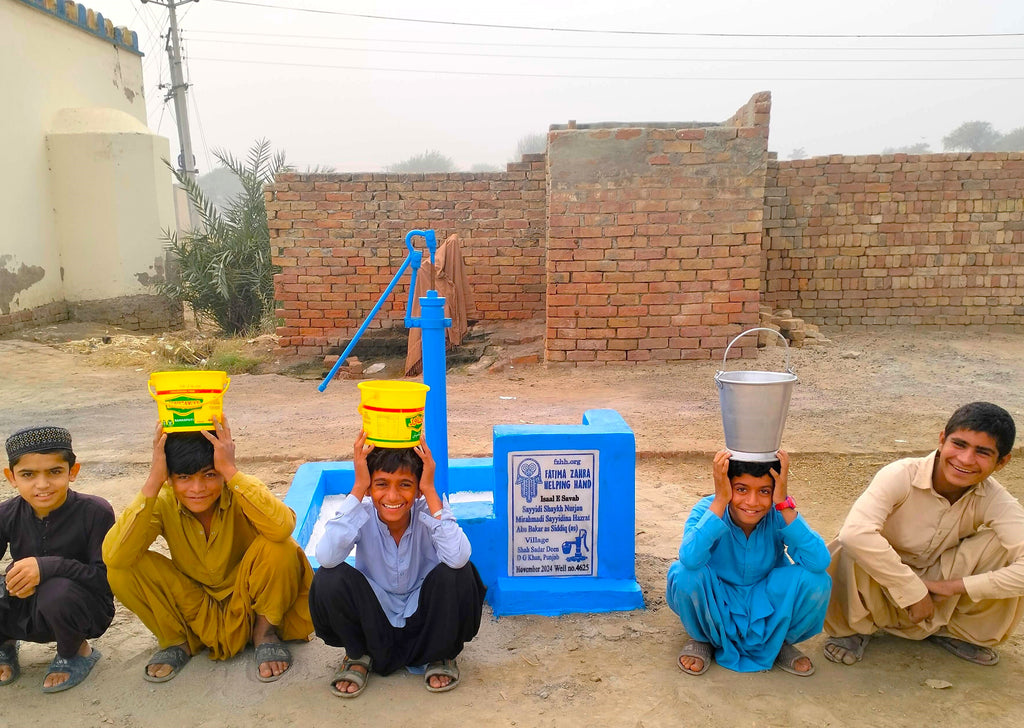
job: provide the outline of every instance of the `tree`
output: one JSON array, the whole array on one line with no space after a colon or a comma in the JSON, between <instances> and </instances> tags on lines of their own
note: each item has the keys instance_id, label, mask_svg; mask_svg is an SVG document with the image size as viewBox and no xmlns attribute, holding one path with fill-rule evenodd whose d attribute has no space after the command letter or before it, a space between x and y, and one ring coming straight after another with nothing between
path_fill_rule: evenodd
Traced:
<instances>
[{"instance_id":1,"label":"tree","mask_svg":"<svg viewBox=\"0 0 1024 728\"><path fill-rule=\"evenodd\" d=\"M164 238L168 250L176 260L179 268L179 280L159 285L161 293L189 304L199 318L212 318L225 333L232 335L253 330L274 303L273 274L279 271L271 262L268 224L264 196L264 186L273 182L277 173L288 169L282 152L271 153L269 140L263 139L254 143L244 161L235 158L230 152L215 150L213 155L234 174L241 186L241 193L230 199L222 213L206 195L196 181L171 168L200 217L201 227L180 237L171 231L165 231Z\"/></svg>"},{"instance_id":2,"label":"tree","mask_svg":"<svg viewBox=\"0 0 1024 728\"><path fill-rule=\"evenodd\" d=\"M516 145L516 154L515 161L517 161L525 154L539 154L546 153L547 147L547 135L540 132L521 136Z\"/></svg>"},{"instance_id":3,"label":"tree","mask_svg":"<svg viewBox=\"0 0 1024 728\"><path fill-rule=\"evenodd\" d=\"M996 131L990 122L971 121L963 123L942 140L944 149L958 151L992 151L997 148L1001 135Z\"/></svg>"},{"instance_id":4,"label":"tree","mask_svg":"<svg viewBox=\"0 0 1024 728\"><path fill-rule=\"evenodd\" d=\"M788 159L793 160L797 160L807 158L808 155L803 147L795 148L788 154Z\"/></svg>"},{"instance_id":5,"label":"tree","mask_svg":"<svg viewBox=\"0 0 1024 728\"><path fill-rule=\"evenodd\" d=\"M930 146L927 142L920 142L918 143L894 147L887 147L883 149L882 153L887 155L900 153L905 154L911 154L915 155L931 153Z\"/></svg>"},{"instance_id":6,"label":"tree","mask_svg":"<svg viewBox=\"0 0 1024 728\"><path fill-rule=\"evenodd\" d=\"M385 171L391 173L441 173L455 171L456 165L452 159L435 150L429 150L417 155L413 156L395 164L386 166Z\"/></svg>"},{"instance_id":7,"label":"tree","mask_svg":"<svg viewBox=\"0 0 1024 728\"><path fill-rule=\"evenodd\" d=\"M1019 127L1001 136L997 149L999 151L1024 151L1024 127Z\"/></svg>"},{"instance_id":8,"label":"tree","mask_svg":"<svg viewBox=\"0 0 1024 728\"><path fill-rule=\"evenodd\" d=\"M472 165L469 170L470 172L479 173L500 172L504 170L498 165L487 163L477 163Z\"/></svg>"}]
</instances>

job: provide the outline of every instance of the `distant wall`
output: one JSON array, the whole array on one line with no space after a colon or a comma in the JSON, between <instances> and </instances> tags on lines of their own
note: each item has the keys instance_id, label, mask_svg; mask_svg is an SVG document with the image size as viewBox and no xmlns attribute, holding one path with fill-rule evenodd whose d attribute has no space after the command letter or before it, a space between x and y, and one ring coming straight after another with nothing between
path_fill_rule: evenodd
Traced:
<instances>
[{"instance_id":1,"label":"distant wall","mask_svg":"<svg viewBox=\"0 0 1024 728\"><path fill-rule=\"evenodd\" d=\"M759 307L787 308L812 323L835 327L918 325L1021 328L1024 311L1024 153L838 156L783 162L771 159L767 147L771 98L766 91L755 95L731 118L723 123L595 124L551 127L546 156L528 157L505 173L485 175L282 175L267 194L274 259L283 269L277 281L282 353L316 355L353 334L404 258L403 235L412 228L434 227L440 238L458 232L467 242L467 267L477 300L477 319L546 316L545 361L588 364L718 358L734 335L757 324ZM378 325L400 323L408 290L399 288ZM757 339L745 336L731 353L752 357Z\"/></svg>"},{"instance_id":2,"label":"distant wall","mask_svg":"<svg viewBox=\"0 0 1024 728\"><path fill-rule=\"evenodd\" d=\"M317 355L351 335L367 315L407 255L403 237L411 229L430 227L436 231L439 244L453 232L461 237L465 262L476 303L471 319L526 319L543 311L545 281L544 262L545 156L528 154L501 173L401 174L281 174L266 195L273 261L283 269L275 278L277 316L284 321L277 331L283 354ZM407 276L375 320L375 326L400 325L408 295Z\"/></svg>"},{"instance_id":3,"label":"distant wall","mask_svg":"<svg viewBox=\"0 0 1024 728\"><path fill-rule=\"evenodd\" d=\"M757 94L727 122L628 126L618 124L554 129L549 136L549 165L546 357L548 361L591 362L703 359L722 355L730 336L757 324L761 267L761 230L771 95ZM753 340L739 344L739 351L757 344Z\"/></svg>"},{"instance_id":4,"label":"distant wall","mask_svg":"<svg viewBox=\"0 0 1024 728\"><path fill-rule=\"evenodd\" d=\"M16 112L0 114L0 135L4 140L5 173L0 181L0 334L30 325L64 320L85 309L99 316L105 309L103 301L111 301L109 323L125 324L144 319L158 329L181 321L181 313L154 297L147 283L163 275L164 252L159 235L173 224L169 173L160 161L170 155L168 141L147 130L141 58L134 33L73 2L46 0L0 0L0 28L6 29L0 48L0 85L8 99L17 99ZM126 305L140 309L125 318Z\"/></svg>"},{"instance_id":5,"label":"distant wall","mask_svg":"<svg viewBox=\"0 0 1024 728\"><path fill-rule=\"evenodd\" d=\"M766 303L818 324L848 328L885 325L988 326L1020 326L1024 312L1024 153L972 153L968 154L833 156L768 164L764 215L766 268L763 291Z\"/></svg>"}]
</instances>

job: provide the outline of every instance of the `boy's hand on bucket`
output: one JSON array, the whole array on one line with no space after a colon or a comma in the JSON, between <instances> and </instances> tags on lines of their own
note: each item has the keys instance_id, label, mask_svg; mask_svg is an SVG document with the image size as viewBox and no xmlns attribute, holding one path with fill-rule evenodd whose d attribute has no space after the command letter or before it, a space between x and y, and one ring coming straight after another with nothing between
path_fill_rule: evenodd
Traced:
<instances>
[{"instance_id":1,"label":"boy's hand on bucket","mask_svg":"<svg viewBox=\"0 0 1024 728\"><path fill-rule=\"evenodd\" d=\"M724 517L725 511L731 500L732 496L731 482L728 476L728 470L732 452L724 448L716 454L713 460L713 476L715 491L714 498L709 508L713 512L720 517Z\"/></svg>"},{"instance_id":2,"label":"boy's hand on bucket","mask_svg":"<svg viewBox=\"0 0 1024 728\"><path fill-rule=\"evenodd\" d=\"M167 435L163 428L162 424L158 421L153 442L153 448L150 472L141 492L147 498L156 496L165 482L169 479L165 450Z\"/></svg>"},{"instance_id":3,"label":"boy's hand on bucket","mask_svg":"<svg viewBox=\"0 0 1024 728\"><path fill-rule=\"evenodd\" d=\"M442 509L443 505L435 487L435 479L436 463L421 431L420 442L413 449L423 462L423 469L419 485L420 492L425 499L431 514L437 513Z\"/></svg>"},{"instance_id":4,"label":"boy's hand on bucket","mask_svg":"<svg viewBox=\"0 0 1024 728\"><path fill-rule=\"evenodd\" d=\"M785 501L788 496L788 483L789 455L785 450L779 449L776 454L779 460L781 473L773 468L770 472L775 482L773 494L773 503L776 505Z\"/></svg>"},{"instance_id":5,"label":"boy's hand on bucket","mask_svg":"<svg viewBox=\"0 0 1024 728\"><path fill-rule=\"evenodd\" d=\"M201 430L204 437L212 443L214 451L214 469L224 478L225 482L229 481L238 471L235 461L235 444L232 439L230 429L226 415L212 417L216 437L207 430Z\"/></svg>"},{"instance_id":6,"label":"boy's hand on bucket","mask_svg":"<svg viewBox=\"0 0 1024 728\"><path fill-rule=\"evenodd\" d=\"M375 449L375 444L367 442L367 433L361 429L354 443L353 448L354 481L351 495L361 500L367 493L370 483L370 475L367 463L367 455Z\"/></svg>"}]
</instances>

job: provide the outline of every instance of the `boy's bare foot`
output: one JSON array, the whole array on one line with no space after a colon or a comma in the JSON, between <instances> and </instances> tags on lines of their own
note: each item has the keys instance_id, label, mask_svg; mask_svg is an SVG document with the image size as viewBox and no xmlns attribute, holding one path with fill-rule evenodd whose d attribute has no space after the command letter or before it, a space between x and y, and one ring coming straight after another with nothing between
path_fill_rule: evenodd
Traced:
<instances>
[{"instance_id":1,"label":"boy's bare foot","mask_svg":"<svg viewBox=\"0 0 1024 728\"><path fill-rule=\"evenodd\" d=\"M871 636L863 634L856 634L844 637L829 637L823 648L824 656L831 661L839 664L852 665L861 660Z\"/></svg>"},{"instance_id":2,"label":"boy's bare foot","mask_svg":"<svg viewBox=\"0 0 1024 728\"><path fill-rule=\"evenodd\" d=\"M360 689L361 685L348 680L339 680L333 684L337 691L345 693L355 693ZM351 662L347 664L347 669L364 675L368 674L367 668L360 664Z\"/></svg>"},{"instance_id":3,"label":"boy's bare foot","mask_svg":"<svg viewBox=\"0 0 1024 728\"><path fill-rule=\"evenodd\" d=\"M43 685L44 688L53 687L63 684L70 678L70 673L64 672L54 672L46 675ZM87 641L84 641L76 653L80 656L87 657L92 654L92 649ZM0 666L0 679L3 679L3 668Z\"/></svg>"},{"instance_id":4,"label":"boy's bare foot","mask_svg":"<svg viewBox=\"0 0 1024 728\"><path fill-rule=\"evenodd\" d=\"M147 675L156 679L162 679L170 677L173 672L182 666L163 663L150 663L146 669ZM187 642L167 649L179 648L185 652L191 658L191 653Z\"/></svg>"},{"instance_id":5,"label":"boy's bare foot","mask_svg":"<svg viewBox=\"0 0 1024 728\"><path fill-rule=\"evenodd\" d=\"M365 689L368 679L368 672L372 664L372 658L368 655L353 658L346 654L341 664L335 671L332 677L330 685L332 693L343 698L355 698Z\"/></svg>"},{"instance_id":6,"label":"boy's bare foot","mask_svg":"<svg viewBox=\"0 0 1024 728\"><path fill-rule=\"evenodd\" d=\"M692 675L700 675L707 671L713 658L713 646L709 643L691 639L685 643L678 657L678 665L683 672Z\"/></svg>"},{"instance_id":7,"label":"boy's bare foot","mask_svg":"<svg viewBox=\"0 0 1024 728\"><path fill-rule=\"evenodd\" d=\"M264 644L279 644L281 641L274 626L263 615L257 615L252 634L253 645L257 648ZM258 664L258 673L261 678L275 678L281 676L291 665L290 660L279 659L262 662Z\"/></svg>"},{"instance_id":8,"label":"boy's bare foot","mask_svg":"<svg viewBox=\"0 0 1024 728\"><path fill-rule=\"evenodd\" d=\"M15 666L17 663L17 642L13 639L0 644L0 649L6 661L0 662L0 684L7 684L14 681L15 673Z\"/></svg>"}]
</instances>

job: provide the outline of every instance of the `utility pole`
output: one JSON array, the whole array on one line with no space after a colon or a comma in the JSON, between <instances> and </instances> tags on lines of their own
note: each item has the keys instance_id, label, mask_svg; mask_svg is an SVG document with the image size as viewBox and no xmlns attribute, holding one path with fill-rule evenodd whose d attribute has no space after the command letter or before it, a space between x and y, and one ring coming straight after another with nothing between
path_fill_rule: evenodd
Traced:
<instances>
[{"instance_id":1,"label":"utility pole","mask_svg":"<svg viewBox=\"0 0 1024 728\"><path fill-rule=\"evenodd\" d=\"M169 14L169 29L166 46L169 60L171 82L165 100L173 99L179 140L180 152L177 165L179 173L195 181L197 174L189 124L186 93L187 87L183 74L176 11L176 7L191 2L198 2L198 0L141 0L142 3L151 2L167 7Z\"/></svg>"}]
</instances>

